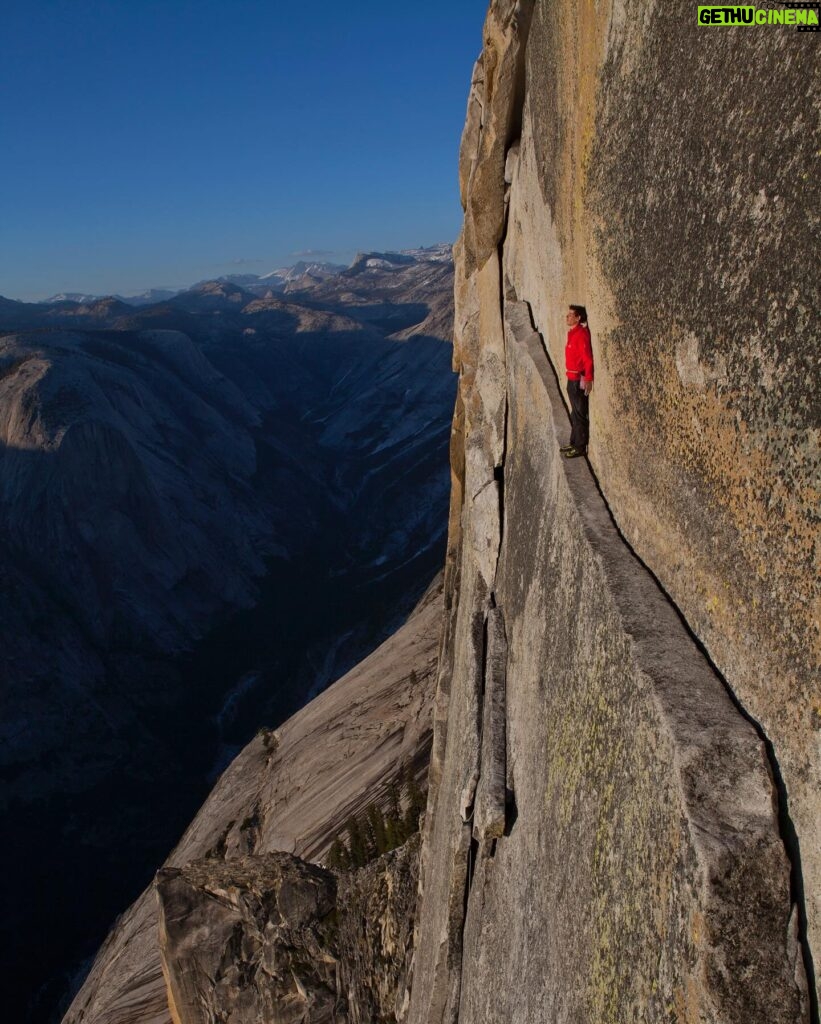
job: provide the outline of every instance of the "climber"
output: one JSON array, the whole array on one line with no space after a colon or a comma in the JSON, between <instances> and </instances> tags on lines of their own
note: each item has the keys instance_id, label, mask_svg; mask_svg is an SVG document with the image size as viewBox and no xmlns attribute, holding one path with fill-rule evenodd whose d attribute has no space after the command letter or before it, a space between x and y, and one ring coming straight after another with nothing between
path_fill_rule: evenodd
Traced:
<instances>
[{"instance_id":1,"label":"climber","mask_svg":"<svg viewBox=\"0 0 821 1024\"><path fill-rule=\"evenodd\" d=\"M587 322L587 313L584 306L571 304L566 315L568 330L565 354L567 381L567 390L571 408L571 435L569 444L561 446L560 450L565 458L574 458L586 455L589 433L589 425L588 398L593 386L593 359L590 332Z\"/></svg>"}]
</instances>

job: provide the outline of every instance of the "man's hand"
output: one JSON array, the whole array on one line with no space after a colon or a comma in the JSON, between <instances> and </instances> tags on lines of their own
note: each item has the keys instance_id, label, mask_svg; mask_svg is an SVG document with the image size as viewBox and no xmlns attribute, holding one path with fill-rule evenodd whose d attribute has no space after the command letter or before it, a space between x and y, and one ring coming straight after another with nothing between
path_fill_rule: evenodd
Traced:
<instances>
[{"instance_id":1,"label":"man's hand","mask_svg":"<svg viewBox=\"0 0 821 1024\"><path fill-rule=\"evenodd\" d=\"M585 380L582 386L585 395L589 396L592 390L593 384L593 380L589 381Z\"/></svg>"}]
</instances>

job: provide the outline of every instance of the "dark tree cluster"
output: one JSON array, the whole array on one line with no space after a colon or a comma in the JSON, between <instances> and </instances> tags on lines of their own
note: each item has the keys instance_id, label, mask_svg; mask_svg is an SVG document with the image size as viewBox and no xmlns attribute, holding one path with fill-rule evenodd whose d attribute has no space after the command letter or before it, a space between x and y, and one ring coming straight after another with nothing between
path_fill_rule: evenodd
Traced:
<instances>
[{"instance_id":1,"label":"dark tree cluster","mask_svg":"<svg viewBox=\"0 0 821 1024\"><path fill-rule=\"evenodd\" d=\"M384 810L377 801L370 803L362 814L349 818L343 831L336 836L329 853L328 862L330 867L339 870L352 870L362 867L378 857L404 844L419 829L419 817L425 809L426 797L409 768L405 767L398 778L393 780L388 789Z\"/></svg>"}]
</instances>

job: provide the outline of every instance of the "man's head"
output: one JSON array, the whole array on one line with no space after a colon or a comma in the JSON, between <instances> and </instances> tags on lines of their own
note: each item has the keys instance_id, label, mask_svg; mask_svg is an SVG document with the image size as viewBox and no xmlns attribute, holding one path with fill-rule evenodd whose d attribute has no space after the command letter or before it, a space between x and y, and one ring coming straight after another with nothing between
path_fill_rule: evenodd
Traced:
<instances>
[{"instance_id":1,"label":"man's head","mask_svg":"<svg viewBox=\"0 0 821 1024\"><path fill-rule=\"evenodd\" d=\"M566 322L569 327L573 327L580 323L586 324L587 320L587 313L584 305L571 304L566 315Z\"/></svg>"}]
</instances>

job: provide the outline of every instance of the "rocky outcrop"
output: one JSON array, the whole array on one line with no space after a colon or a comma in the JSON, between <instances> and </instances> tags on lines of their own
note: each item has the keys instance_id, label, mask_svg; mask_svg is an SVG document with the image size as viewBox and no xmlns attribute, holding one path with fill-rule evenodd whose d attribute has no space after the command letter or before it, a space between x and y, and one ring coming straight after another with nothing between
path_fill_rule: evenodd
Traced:
<instances>
[{"instance_id":1,"label":"rocky outcrop","mask_svg":"<svg viewBox=\"0 0 821 1024\"><path fill-rule=\"evenodd\" d=\"M442 609L442 578L435 582L407 622L373 654L276 730L263 730L228 767L167 862L165 879L196 861L230 879L231 865L249 858L284 852L314 863L324 861L333 840L351 816L360 815L373 800L385 804L389 788L405 765L424 778L430 745L431 711ZM116 923L66 1016L65 1024L171 1024L160 956L156 895L152 886ZM401 952L408 940L402 919L410 913L407 892L414 893L414 883L396 889L383 859L350 877L372 878L371 888L359 891L353 881L340 888L354 922L367 912L365 928L380 935L379 944L365 948L354 932L342 930L340 940L351 961L376 956L381 966L346 977L347 992L357 976L364 987L350 1001L363 1007L390 1002L388 978L395 977L398 991L403 971ZM412 845L391 856L404 863L400 873L415 872ZM237 902L230 913L243 914Z\"/></svg>"},{"instance_id":2,"label":"rocky outcrop","mask_svg":"<svg viewBox=\"0 0 821 1024\"><path fill-rule=\"evenodd\" d=\"M413 933L419 843L417 835L404 846L360 870L339 875L282 852L228 861L200 860L181 869L167 868L160 872L157 882L162 964L167 983L169 1008L174 1024L208 1024L213 1021L241 1024L366 1024L397 1019L405 1000L405 967Z\"/></svg>"},{"instance_id":3,"label":"rocky outcrop","mask_svg":"<svg viewBox=\"0 0 821 1024\"><path fill-rule=\"evenodd\" d=\"M158 875L157 890L160 912L160 944L172 1020L177 1024L206 1024L219 1020L258 1024L334 1024L337 1020L337 960L333 951L331 916L335 908L336 886L333 874L286 854L271 854L231 862L199 861L180 869L166 868Z\"/></svg>"},{"instance_id":4,"label":"rocky outcrop","mask_svg":"<svg viewBox=\"0 0 821 1024\"><path fill-rule=\"evenodd\" d=\"M363 868L340 877L337 896L338 930L336 941L340 962L340 989L344 996L350 1021L365 1024L405 1020L408 998L408 970L413 941L418 889L418 873L420 838L418 833L400 847Z\"/></svg>"},{"instance_id":5,"label":"rocky outcrop","mask_svg":"<svg viewBox=\"0 0 821 1024\"><path fill-rule=\"evenodd\" d=\"M793 33L730 32L715 40L659 6L492 1L470 95L459 167L466 226L457 247L455 362L461 377L451 450L453 483L441 657L409 1018L411 1024L443 1022L800 1022L817 1019L812 952L817 942L818 854L817 591L804 562L817 540L817 409L801 385L815 370L808 315L817 284L806 275L813 251L805 215L813 155L805 120L818 106L810 48ZM563 372L564 314L569 302L587 303L597 359L590 464L558 455L569 428L555 374ZM773 85L763 105L754 82Z\"/></svg>"}]
</instances>

